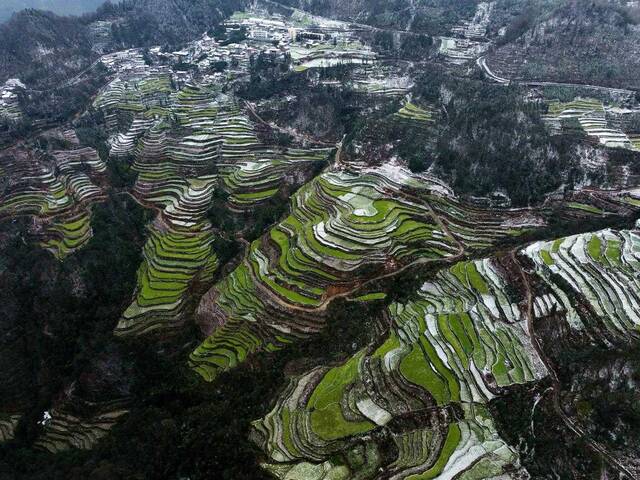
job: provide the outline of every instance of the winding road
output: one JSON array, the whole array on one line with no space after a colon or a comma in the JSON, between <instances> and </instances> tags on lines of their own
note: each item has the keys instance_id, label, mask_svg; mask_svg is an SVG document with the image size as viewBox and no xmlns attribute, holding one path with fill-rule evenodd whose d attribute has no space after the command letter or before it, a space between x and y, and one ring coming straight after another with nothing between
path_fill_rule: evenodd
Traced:
<instances>
[{"instance_id":1,"label":"winding road","mask_svg":"<svg viewBox=\"0 0 640 480\"><path fill-rule=\"evenodd\" d=\"M599 85L570 83L537 81L512 80L501 76L494 72L487 63L487 56L481 56L476 60L476 64L481 68L487 77L496 82L504 85L515 84L534 87L538 86L542 87L546 86L593 89L623 95L632 95L635 93L630 90L607 87Z\"/></svg>"}]
</instances>

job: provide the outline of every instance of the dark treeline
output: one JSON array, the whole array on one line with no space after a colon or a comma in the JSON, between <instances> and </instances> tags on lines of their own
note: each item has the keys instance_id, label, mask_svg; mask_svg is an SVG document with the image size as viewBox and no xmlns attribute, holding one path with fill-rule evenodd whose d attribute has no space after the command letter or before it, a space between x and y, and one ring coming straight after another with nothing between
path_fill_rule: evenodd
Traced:
<instances>
[{"instance_id":1,"label":"dark treeline","mask_svg":"<svg viewBox=\"0 0 640 480\"><path fill-rule=\"evenodd\" d=\"M640 89L638 81L640 69L639 55L634 55L639 39L640 8L632 2L560 0L538 0L531 2L511 0L501 7L498 13L504 20L494 26L506 25L506 33L499 41L499 47L489 55L490 63L497 66L497 73L502 74L509 72L508 77L533 80L599 85L617 88Z\"/></svg>"},{"instance_id":2,"label":"dark treeline","mask_svg":"<svg viewBox=\"0 0 640 480\"><path fill-rule=\"evenodd\" d=\"M506 193L515 205L529 205L542 200L543 195L557 189L564 181L572 159L558 154L541 119L537 104L526 102L518 88L508 88L470 80L451 79L437 73L425 73L419 81L415 93L442 106L443 112L435 154L436 169L461 193L483 196L500 190Z\"/></svg>"}]
</instances>

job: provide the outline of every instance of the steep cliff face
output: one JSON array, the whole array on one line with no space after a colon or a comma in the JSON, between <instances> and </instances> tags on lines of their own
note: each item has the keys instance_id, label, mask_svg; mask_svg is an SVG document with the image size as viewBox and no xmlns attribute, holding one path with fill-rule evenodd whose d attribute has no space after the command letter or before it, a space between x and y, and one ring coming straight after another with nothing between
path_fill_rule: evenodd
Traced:
<instances>
[{"instance_id":1,"label":"steep cliff face","mask_svg":"<svg viewBox=\"0 0 640 480\"><path fill-rule=\"evenodd\" d=\"M551 13L543 14L515 40L499 48L489 56L489 63L492 69L509 78L578 83L590 83L622 88L639 88L640 66L640 8L626 5L630 2L586 2L570 1Z\"/></svg>"}]
</instances>

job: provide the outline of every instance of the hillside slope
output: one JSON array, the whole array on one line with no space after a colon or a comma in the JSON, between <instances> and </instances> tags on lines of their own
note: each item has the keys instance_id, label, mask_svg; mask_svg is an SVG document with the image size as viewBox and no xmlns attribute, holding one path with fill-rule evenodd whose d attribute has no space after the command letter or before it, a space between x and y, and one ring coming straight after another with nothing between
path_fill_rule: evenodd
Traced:
<instances>
[{"instance_id":1,"label":"hillside slope","mask_svg":"<svg viewBox=\"0 0 640 480\"><path fill-rule=\"evenodd\" d=\"M10 18L12 14L28 8L33 8L50 11L60 15L78 15L93 11L103 3L103 0L4 0L0 6L0 22L4 22Z\"/></svg>"},{"instance_id":2,"label":"hillside slope","mask_svg":"<svg viewBox=\"0 0 640 480\"><path fill-rule=\"evenodd\" d=\"M383 29L391 29L406 30L434 35L444 34L461 19L472 18L479 0L462 0L455 2L451 2L444 0L396 0L390 1L372 0L282 0L278 2L266 2L270 3L278 3L311 12L319 15L371 25Z\"/></svg>"},{"instance_id":3,"label":"hillside slope","mask_svg":"<svg viewBox=\"0 0 640 480\"><path fill-rule=\"evenodd\" d=\"M106 5L100 8L96 14L79 18L58 16L50 12L31 9L21 11L0 27L0 82L18 76L29 86L51 85L76 73L87 67L98 56L92 49L92 26L101 21L111 22L111 48L136 46L165 45L177 46L182 43L191 40L220 22L245 4L243 0L137 0L123 5Z\"/></svg>"},{"instance_id":4,"label":"hillside slope","mask_svg":"<svg viewBox=\"0 0 640 480\"><path fill-rule=\"evenodd\" d=\"M76 18L60 17L52 13L35 10L25 10L13 16L9 22L0 26L0 82L15 76L20 72L21 78L28 83L42 84L57 77L63 78L68 72L82 67L92 55L86 26Z\"/></svg>"},{"instance_id":5,"label":"hillside slope","mask_svg":"<svg viewBox=\"0 0 640 480\"><path fill-rule=\"evenodd\" d=\"M545 81L595 84L633 89L640 88L640 8L628 7L626 2L580 2L571 0L551 13L543 14L521 35L513 41L500 47L488 57L488 66L500 76L507 78ZM524 18L518 17L513 21L524 22Z\"/></svg>"}]
</instances>

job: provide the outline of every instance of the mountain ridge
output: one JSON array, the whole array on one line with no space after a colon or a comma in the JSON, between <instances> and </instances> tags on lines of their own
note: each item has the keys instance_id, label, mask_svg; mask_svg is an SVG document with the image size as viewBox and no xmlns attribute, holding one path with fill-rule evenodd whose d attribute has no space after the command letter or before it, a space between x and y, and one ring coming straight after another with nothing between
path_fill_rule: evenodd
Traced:
<instances>
[{"instance_id":1,"label":"mountain ridge","mask_svg":"<svg viewBox=\"0 0 640 480\"><path fill-rule=\"evenodd\" d=\"M0 6L0 23L8 21L12 15L26 9L36 9L50 11L59 15L80 15L94 11L105 2L102 0L4 0L4 5Z\"/></svg>"}]
</instances>

